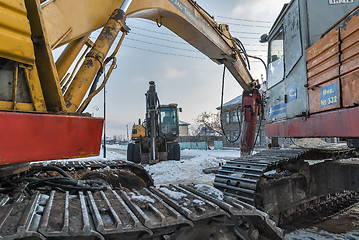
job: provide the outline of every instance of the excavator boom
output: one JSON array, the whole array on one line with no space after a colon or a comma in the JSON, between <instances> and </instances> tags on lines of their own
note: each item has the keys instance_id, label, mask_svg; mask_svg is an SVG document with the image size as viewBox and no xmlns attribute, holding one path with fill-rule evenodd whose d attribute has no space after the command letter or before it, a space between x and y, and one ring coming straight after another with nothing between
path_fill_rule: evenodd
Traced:
<instances>
[{"instance_id":1,"label":"excavator boom","mask_svg":"<svg viewBox=\"0 0 359 240\"><path fill-rule=\"evenodd\" d=\"M84 0L73 1L69 0L45 1L36 1L24 0L8 1L4 0L0 2L4 7L2 11L22 24L13 25L8 22L4 23L6 27L0 28L4 41L0 50L3 66L7 68L15 68L13 76L19 75L19 79L8 77L10 81L14 82L13 86L24 85L16 82L26 82L26 86L20 91L28 91L31 97L27 99L17 99L14 94L17 90L10 86L3 90L10 98L6 97L0 100L0 110L16 112L31 112L56 114L53 118L57 118L57 114L68 113L66 126L71 122L74 116L82 112L94 96L103 88L116 64L116 54L124 38L129 31L125 24L126 17L142 18L157 22L171 30L218 64L224 64L243 88L250 95L258 86L257 82L253 80L247 69L241 50L237 45L238 41L232 37L227 26L216 23L210 15L192 0L160 0L156 1L128 0L94 0L90 1ZM1 163L9 163L57 158L67 158L94 155L99 148L95 152L73 141L76 151L64 147L58 156L42 151L42 145L49 142L59 143L46 134L50 132L58 132L60 142L67 141L66 133L57 131L56 127L50 128L45 132L41 129L33 129L29 132L29 136L34 135L40 136L39 142L32 144L26 154L28 158L17 157L14 153L1 156ZM69 44L55 63L50 51L64 44ZM27 139L22 138L22 132L18 131L9 141L9 145L19 145L18 139L23 139L20 144L26 144ZM73 71L66 74L84 46L88 46ZM106 64L112 64L102 84L97 88L98 82ZM114 52L109 56L109 50L121 30L123 35ZM88 39L90 33L102 27L103 28L98 38L94 43ZM14 41L15 37L5 30L10 29L25 33L21 36L22 41ZM29 120L28 115L17 114L19 124L25 126ZM79 142L85 142L89 137L83 131ZM101 128L97 129L97 138L101 137ZM8 42L14 42L15 46L7 48ZM87 117L83 122L92 122ZM247 146L254 145L250 143L242 143ZM2 126L7 126L8 122L3 122ZM95 122L90 126L100 126ZM33 151L41 154L32 155ZM250 130L246 132L252 133L256 131ZM82 119L80 114L76 119ZM96 145L99 141L91 143ZM89 96L85 96L89 90ZM21 11L22 15L16 14Z\"/></svg>"}]
</instances>

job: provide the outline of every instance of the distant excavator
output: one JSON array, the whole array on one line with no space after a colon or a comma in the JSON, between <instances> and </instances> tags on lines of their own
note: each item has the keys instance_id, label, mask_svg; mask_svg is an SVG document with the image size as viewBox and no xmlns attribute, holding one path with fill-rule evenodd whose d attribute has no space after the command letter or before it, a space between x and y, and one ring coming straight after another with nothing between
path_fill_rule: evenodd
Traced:
<instances>
[{"instance_id":1,"label":"distant excavator","mask_svg":"<svg viewBox=\"0 0 359 240\"><path fill-rule=\"evenodd\" d=\"M149 81L149 89L146 94L146 113L145 120L142 125L140 119L138 125L134 124L132 130L132 143L129 143L127 151L127 160L132 162L146 164L152 164L167 160L180 160L180 145L176 142L174 142L179 135L179 129L178 112L182 110L181 108L177 108L177 104L160 105L160 102L156 90L155 81Z\"/></svg>"}]
</instances>

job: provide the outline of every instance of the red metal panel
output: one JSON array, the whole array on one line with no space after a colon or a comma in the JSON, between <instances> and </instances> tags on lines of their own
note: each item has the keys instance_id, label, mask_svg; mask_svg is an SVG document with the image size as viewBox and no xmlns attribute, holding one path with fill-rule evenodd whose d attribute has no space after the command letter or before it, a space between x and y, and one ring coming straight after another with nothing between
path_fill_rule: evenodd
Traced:
<instances>
[{"instance_id":1,"label":"red metal panel","mask_svg":"<svg viewBox=\"0 0 359 240\"><path fill-rule=\"evenodd\" d=\"M315 114L306 119L304 117L300 118L295 118L291 120L284 121L266 124L266 135L269 137L334 137L351 138L355 138L359 137L359 126L358 122L359 118L359 106L354 108L342 109L323 113Z\"/></svg>"},{"instance_id":2,"label":"red metal panel","mask_svg":"<svg viewBox=\"0 0 359 240\"><path fill-rule=\"evenodd\" d=\"M43 114L20 113L6 112L0 112L0 137L1 141L0 150L0 165L3 164L44 160L82 157L98 155L100 149L103 124L103 119L99 118L95 118L78 116L70 116Z\"/></svg>"}]
</instances>

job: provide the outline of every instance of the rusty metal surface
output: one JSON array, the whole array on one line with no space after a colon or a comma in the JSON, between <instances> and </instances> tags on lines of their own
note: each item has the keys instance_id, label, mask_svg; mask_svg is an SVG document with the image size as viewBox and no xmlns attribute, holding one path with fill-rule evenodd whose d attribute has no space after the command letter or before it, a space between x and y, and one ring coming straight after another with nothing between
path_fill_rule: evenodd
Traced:
<instances>
[{"instance_id":1,"label":"rusty metal surface","mask_svg":"<svg viewBox=\"0 0 359 240\"><path fill-rule=\"evenodd\" d=\"M359 104L359 91L357 87L358 80L359 60L359 8L358 8L345 17L343 21L339 24L329 33L316 43L307 49L308 92L309 96L310 113L314 113L336 109L342 107L350 107ZM335 88L337 89L337 92L334 91L330 98L323 97L323 92L330 84L334 84L336 82Z\"/></svg>"},{"instance_id":2,"label":"rusty metal surface","mask_svg":"<svg viewBox=\"0 0 359 240\"><path fill-rule=\"evenodd\" d=\"M343 106L346 107L350 107L354 106L359 105L359 88L358 90L359 82L359 68L358 70L351 72L347 74L341 78L342 84L342 94Z\"/></svg>"},{"instance_id":3,"label":"rusty metal surface","mask_svg":"<svg viewBox=\"0 0 359 240\"><path fill-rule=\"evenodd\" d=\"M342 75L341 79L342 83L342 92L343 106L348 107L359 104L359 91L358 87L359 81L359 7L349 19L348 19L341 25L340 32L341 42L342 40L341 49L342 52L341 57L341 64L340 70Z\"/></svg>"},{"instance_id":4,"label":"rusty metal surface","mask_svg":"<svg viewBox=\"0 0 359 240\"><path fill-rule=\"evenodd\" d=\"M335 103L329 104L322 104L324 99L321 96L321 89L337 81L337 87L339 90L339 85L340 65L339 60L340 52L339 29L335 29L318 42L307 49L307 60L308 82L309 108L309 113L315 113L327 110L335 109L340 107L340 92L338 91L339 95L337 98Z\"/></svg>"},{"instance_id":5,"label":"rusty metal surface","mask_svg":"<svg viewBox=\"0 0 359 240\"><path fill-rule=\"evenodd\" d=\"M359 118L359 107L353 107L355 108L339 109L335 111L330 111L316 114L312 114L309 118L299 117L292 119L284 121L266 124L265 128L266 130L266 136L289 137L332 137L355 138L359 137L359 129L357 121Z\"/></svg>"}]
</instances>

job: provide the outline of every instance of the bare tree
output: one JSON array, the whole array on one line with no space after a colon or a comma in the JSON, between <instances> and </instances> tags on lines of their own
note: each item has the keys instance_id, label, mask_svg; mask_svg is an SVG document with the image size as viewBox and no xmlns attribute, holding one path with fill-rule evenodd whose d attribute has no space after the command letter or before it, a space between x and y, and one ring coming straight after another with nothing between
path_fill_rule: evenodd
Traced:
<instances>
[{"instance_id":1,"label":"bare tree","mask_svg":"<svg viewBox=\"0 0 359 240\"><path fill-rule=\"evenodd\" d=\"M202 113L195 119L196 122L199 126L199 132L202 128L206 127L208 129L212 130L218 134L221 135L223 134L221 129L220 116L220 112L216 113L206 112L206 111Z\"/></svg>"}]
</instances>

